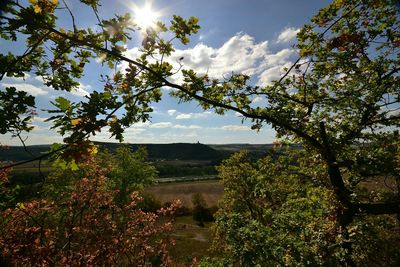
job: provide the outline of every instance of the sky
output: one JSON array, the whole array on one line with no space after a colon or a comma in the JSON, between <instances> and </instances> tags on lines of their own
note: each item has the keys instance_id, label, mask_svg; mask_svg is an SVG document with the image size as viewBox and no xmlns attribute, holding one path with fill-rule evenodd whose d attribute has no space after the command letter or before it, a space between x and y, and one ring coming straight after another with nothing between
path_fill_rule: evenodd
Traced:
<instances>
[{"instance_id":1,"label":"sky","mask_svg":"<svg viewBox=\"0 0 400 267\"><path fill-rule=\"evenodd\" d=\"M234 72L240 72L250 75L254 84L264 86L283 75L283 67L291 65L296 58L297 53L294 48L296 32L321 8L327 5L330 1L320 0L203 0L154 0L150 2L143 0L103 0L99 12L101 18L109 18L116 14L130 12L135 16L134 7L151 6L151 10L159 15L158 19L166 23L176 14L186 18L193 16L198 17L201 30L192 37L189 46L177 45L171 60L183 57L182 62L185 68L191 68L200 73L205 73L214 78L221 78L225 75ZM168 95L168 88L165 88L162 101L152 104L154 111L149 122L134 125L125 131L125 142L134 143L174 143L178 142L214 144L241 143L263 144L272 142L276 139L274 130L267 124L258 132L250 129L250 124L234 112L229 112L222 116L200 108L196 102L182 103ZM80 81L80 87L72 92L60 92L44 86L41 78L31 73L26 74L25 79L5 78L0 82L0 90L8 86L14 86L35 96L38 115L33 120L34 130L23 136L27 145L61 142L62 138L55 130L50 129L51 124L44 121L50 115L42 109L51 109L49 102L57 97L62 96L76 102L84 100L84 96L95 90L101 91L100 74L111 74L110 71L94 60L88 67L85 75ZM90 9L84 8L75 0L66 0L75 17L78 27L94 27L96 19ZM135 59L143 37L138 32L128 44L126 55ZM17 54L23 54L25 44L16 45L0 40L0 51L10 51ZM59 11L59 24L66 28L72 28L71 19L66 11ZM107 131L103 131L90 139L97 141L116 142ZM0 140L1 144L21 145L19 140L8 135L1 135ZM253 99L254 105L266 105L265 99L257 97ZM179 82L179 76L172 79Z\"/></svg>"}]
</instances>

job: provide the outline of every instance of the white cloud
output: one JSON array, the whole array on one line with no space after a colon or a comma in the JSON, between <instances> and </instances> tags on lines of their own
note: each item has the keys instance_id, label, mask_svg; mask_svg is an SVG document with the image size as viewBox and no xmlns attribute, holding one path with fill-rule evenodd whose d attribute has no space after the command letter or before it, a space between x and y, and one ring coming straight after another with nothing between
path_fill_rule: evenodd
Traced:
<instances>
[{"instance_id":1,"label":"white cloud","mask_svg":"<svg viewBox=\"0 0 400 267\"><path fill-rule=\"evenodd\" d=\"M25 78L6 77L6 82L0 83L5 87L16 87L18 90L25 91L34 96L43 95L49 94L46 89L54 89L51 87L47 87L43 85L39 86L33 85L39 82L43 84L44 82L43 78L40 76L31 77L28 73L25 73ZM89 91L92 86L80 83L78 87L71 90L71 93L78 96L85 96L89 95L88 89Z\"/></svg>"},{"instance_id":2,"label":"white cloud","mask_svg":"<svg viewBox=\"0 0 400 267\"><path fill-rule=\"evenodd\" d=\"M88 90L92 89L90 85L86 85L82 83L80 83L78 88L75 88L71 90L71 93L78 96L88 96L89 94Z\"/></svg>"},{"instance_id":3,"label":"white cloud","mask_svg":"<svg viewBox=\"0 0 400 267\"><path fill-rule=\"evenodd\" d=\"M172 116L177 113L177 110L173 109L171 109L167 111L168 115Z\"/></svg>"},{"instance_id":4,"label":"white cloud","mask_svg":"<svg viewBox=\"0 0 400 267\"><path fill-rule=\"evenodd\" d=\"M123 53L125 57L127 57L133 60L137 60L142 54L140 51L139 47L134 47L132 48L127 50ZM118 66L119 70L123 72L124 74L126 71L126 69L129 65L129 63L125 61L124 61L119 65ZM101 62L101 61L106 58L104 57L100 58L98 58L97 57L96 62ZM155 60L150 57L149 56L149 61L154 62Z\"/></svg>"},{"instance_id":5,"label":"white cloud","mask_svg":"<svg viewBox=\"0 0 400 267\"><path fill-rule=\"evenodd\" d=\"M183 125L177 124L173 126L173 128L180 129L201 129L202 127L198 125Z\"/></svg>"},{"instance_id":6,"label":"white cloud","mask_svg":"<svg viewBox=\"0 0 400 267\"><path fill-rule=\"evenodd\" d=\"M393 110L388 110L386 116L387 114L387 117L395 116L399 116L400 114L400 109L395 109Z\"/></svg>"},{"instance_id":7,"label":"white cloud","mask_svg":"<svg viewBox=\"0 0 400 267\"><path fill-rule=\"evenodd\" d=\"M29 73L24 73L24 77L6 77L8 76L3 77L3 82L9 83L20 82L24 82L32 77L31 76Z\"/></svg>"},{"instance_id":8,"label":"white cloud","mask_svg":"<svg viewBox=\"0 0 400 267\"><path fill-rule=\"evenodd\" d=\"M296 37L297 33L301 30L292 27L288 27L290 28L285 28L279 35L277 39L277 42L280 43L285 43L289 42Z\"/></svg>"},{"instance_id":9,"label":"white cloud","mask_svg":"<svg viewBox=\"0 0 400 267\"><path fill-rule=\"evenodd\" d=\"M125 133L128 134L138 134L142 133L146 131L146 129L142 128L129 128L125 130Z\"/></svg>"},{"instance_id":10,"label":"white cloud","mask_svg":"<svg viewBox=\"0 0 400 267\"><path fill-rule=\"evenodd\" d=\"M259 64L260 61L264 60L267 53L268 41L256 43L254 38L244 33L239 33L232 37L219 48L210 47L202 43L197 44L195 47L184 50L176 50L171 57L171 64L175 63L175 67L177 67L176 61L180 61L185 69L195 69L200 74L207 74L213 78L220 78L224 75L234 72L240 72L252 75L256 73L257 69L255 66ZM178 59L183 58L182 61Z\"/></svg>"},{"instance_id":11,"label":"white cloud","mask_svg":"<svg viewBox=\"0 0 400 267\"><path fill-rule=\"evenodd\" d=\"M49 123L49 122L44 121L48 119L48 118L36 116L33 118L33 122L36 122Z\"/></svg>"},{"instance_id":12,"label":"white cloud","mask_svg":"<svg viewBox=\"0 0 400 267\"><path fill-rule=\"evenodd\" d=\"M264 99L262 97L258 96L256 97L252 100L252 103L258 103L262 101ZM239 115L241 115L240 112Z\"/></svg>"},{"instance_id":13,"label":"white cloud","mask_svg":"<svg viewBox=\"0 0 400 267\"><path fill-rule=\"evenodd\" d=\"M150 124L150 126L148 127L153 128L170 128L174 125L170 122L160 122L158 123Z\"/></svg>"},{"instance_id":14,"label":"white cloud","mask_svg":"<svg viewBox=\"0 0 400 267\"><path fill-rule=\"evenodd\" d=\"M198 125L188 125L174 124L171 122L157 122L159 123L148 124L144 124L140 126L133 127L135 129L141 129L146 130L142 128L149 126L148 127L150 128L159 129L171 128L180 129L201 129L202 127ZM128 129L131 129L132 127L131 128Z\"/></svg>"},{"instance_id":15,"label":"white cloud","mask_svg":"<svg viewBox=\"0 0 400 267\"><path fill-rule=\"evenodd\" d=\"M271 84L272 81L277 80L284 74L284 70L283 72L284 67L285 67L289 68L292 64L291 62L287 62L287 63L269 68L265 69L259 76L259 79L256 85L263 86Z\"/></svg>"},{"instance_id":16,"label":"white cloud","mask_svg":"<svg viewBox=\"0 0 400 267\"><path fill-rule=\"evenodd\" d=\"M264 66L273 66L285 64L289 59L292 55L296 54L296 50L292 49L288 49L286 48L284 49L283 49L274 54L271 54L266 57L266 61Z\"/></svg>"},{"instance_id":17,"label":"white cloud","mask_svg":"<svg viewBox=\"0 0 400 267\"><path fill-rule=\"evenodd\" d=\"M207 75L211 78L221 79L232 73L242 73L255 77L254 83L263 86L268 84L274 79L279 79L282 72L282 68L288 64L292 56L298 52L295 49L287 48L274 52L269 50L268 41L256 42L255 38L245 33L237 33L219 47L212 47L202 43L198 43L194 47L186 49L176 49L170 57L163 59L173 65L175 70L182 69L194 69L198 75ZM279 42L286 42L294 38L299 29L287 28L278 36ZM130 58L135 59L139 57L141 53L137 47L125 51L125 55ZM180 83L184 80L181 72L177 72L174 76L168 78L169 82ZM185 114L178 114L177 119L189 119L193 116ZM120 68L123 72L127 64L121 64ZM155 60L149 58L151 62ZM165 88L166 91L171 88Z\"/></svg>"},{"instance_id":18,"label":"white cloud","mask_svg":"<svg viewBox=\"0 0 400 267\"><path fill-rule=\"evenodd\" d=\"M235 117L241 117L244 115L240 114L242 113L236 112L234 113Z\"/></svg>"},{"instance_id":19,"label":"white cloud","mask_svg":"<svg viewBox=\"0 0 400 267\"><path fill-rule=\"evenodd\" d=\"M205 112L197 113L181 113L176 116L176 119L180 120L187 119L192 119L205 118L211 115L213 113L209 111L203 111Z\"/></svg>"},{"instance_id":20,"label":"white cloud","mask_svg":"<svg viewBox=\"0 0 400 267\"><path fill-rule=\"evenodd\" d=\"M132 128L143 128L148 127L151 123L149 121L143 122L139 121L141 122L137 122L135 123L131 126L130 127L130 128L134 127Z\"/></svg>"},{"instance_id":21,"label":"white cloud","mask_svg":"<svg viewBox=\"0 0 400 267\"><path fill-rule=\"evenodd\" d=\"M128 50L124 52L124 55L130 58L135 60L136 59L140 57L142 53L142 51L141 53L139 47L135 47L133 48Z\"/></svg>"},{"instance_id":22,"label":"white cloud","mask_svg":"<svg viewBox=\"0 0 400 267\"><path fill-rule=\"evenodd\" d=\"M185 119L190 119L192 118L192 114L188 113L190 114L188 114L182 113L184 114L180 114L176 116L176 119L182 120Z\"/></svg>"},{"instance_id":23,"label":"white cloud","mask_svg":"<svg viewBox=\"0 0 400 267\"><path fill-rule=\"evenodd\" d=\"M35 80L40 82L43 83L45 82L42 76L35 76L34 79Z\"/></svg>"},{"instance_id":24,"label":"white cloud","mask_svg":"<svg viewBox=\"0 0 400 267\"><path fill-rule=\"evenodd\" d=\"M279 79L283 72L282 70L284 66L290 65L290 58L298 52L295 49L285 48L274 53L268 50L268 41L256 43L254 38L246 34L238 33L230 39L219 48L213 48L201 43L192 48L184 50L177 50L172 56L171 64L183 57L181 61L184 69L194 69L199 75L206 74L210 77L221 79L225 75L232 73L243 73L258 78L257 85L263 86L268 84L273 80ZM182 76L178 73L171 81L178 82L182 81ZM189 119L189 115L181 115L178 119ZM283 36L289 36L289 31L287 31ZM295 32L298 30L291 29Z\"/></svg>"},{"instance_id":25,"label":"white cloud","mask_svg":"<svg viewBox=\"0 0 400 267\"><path fill-rule=\"evenodd\" d=\"M242 125L224 125L226 126L222 126L220 129L228 131L235 131L233 132L240 131L250 131L251 129L250 127Z\"/></svg>"},{"instance_id":26,"label":"white cloud","mask_svg":"<svg viewBox=\"0 0 400 267\"><path fill-rule=\"evenodd\" d=\"M34 96L43 95L45 95L49 93L40 87L27 83L15 83L17 84L9 83L3 83L1 84L5 87L14 87L18 90L20 91L24 91Z\"/></svg>"}]
</instances>

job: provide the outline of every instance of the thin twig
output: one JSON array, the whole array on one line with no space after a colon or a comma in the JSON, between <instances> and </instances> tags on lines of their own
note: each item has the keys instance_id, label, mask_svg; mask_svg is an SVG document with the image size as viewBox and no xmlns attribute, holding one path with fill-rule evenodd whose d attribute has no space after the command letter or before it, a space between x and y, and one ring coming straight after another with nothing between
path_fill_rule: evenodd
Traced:
<instances>
[{"instance_id":1,"label":"thin twig","mask_svg":"<svg viewBox=\"0 0 400 267\"><path fill-rule=\"evenodd\" d=\"M71 17L74 31L75 34L77 32L77 28L75 22L75 18L72 12L67 4L65 0L62 0Z\"/></svg>"},{"instance_id":2,"label":"thin twig","mask_svg":"<svg viewBox=\"0 0 400 267\"><path fill-rule=\"evenodd\" d=\"M5 74L9 71L11 67L15 66L17 63L21 61L26 57L35 51L35 50L40 44L51 32L52 31L47 31L42 37L38 39L36 43L30 47L28 47L22 55L18 57L17 58L14 62L10 63L8 70L5 70L0 76L0 81L2 80Z\"/></svg>"},{"instance_id":3,"label":"thin twig","mask_svg":"<svg viewBox=\"0 0 400 267\"><path fill-rule=\"evenodd\" d=\"M45 154L38 156L35 158L10 164L9 165L0 167L0 170L6 169L14 167L28 163L43 159L54 154L67 148L69 146L67 145L63 145L63 146L53 151L51 151Z\"/></svg>"}]
</instances>

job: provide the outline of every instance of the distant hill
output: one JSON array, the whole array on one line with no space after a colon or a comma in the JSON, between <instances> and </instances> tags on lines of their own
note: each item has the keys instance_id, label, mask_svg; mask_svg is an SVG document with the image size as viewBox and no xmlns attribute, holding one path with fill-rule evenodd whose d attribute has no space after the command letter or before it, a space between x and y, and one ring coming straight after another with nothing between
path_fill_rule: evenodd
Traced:
<instances>
[{"instance_id":1,"label":"distant hill","mask_svg":"<svg viewBox=\"0 0 400 267\"><path fill-rule=\"evenodd\" d=\"M243 150L247 151L251 154L257 157L263 156L269 150L274 146L271 144L211 144L210 147L221 152L221 153L228 154L234 153Z\"/></svg>"},{"instance_id":2,"label":"distant hill","mask_svg":"<svg viewBox=\"0 0 400 267\"><path fill-rule=\"evenodd\" d=\"M170 144L128 144L135 150L141 146L146 147L150 160L154 161L163 160L193 160L208 161L217 163L231 154L241 150L246 150L255 158L261 157L274 146L271 144L215 144L207 145L199 143L172 143ZM6 150L0 150L0 161L19 161L33 158L30 154L26 152L22 146L10 146L10 148ZM33 155L38 156L50 150L50 145L34 145L26 147ZM117 143L97 142L96 143L102 150L106 149L113 151L122 144ZM301 147L298 145L290 146L294 149Z\"/></svg>"},{"instance_id":3,"label":"distant hill","mask_svg":"<svg viewBox=\"0 0 400 267\"><path fill-rule=\"evenodd\" d=\"M200 160L217 161L223 158L224 154L210 146L198 143L197 144L183 143L174 143L170 144L129 144L135 150L140 146L146 147L150 160ZM30 154L26 152L22 146L11 146L6 150L0 150L0 161L18 161L33 158ZM50 145L34 145L26 147L33 155L38 156L50 150ZM106 148L113 152L121 144L117 143L107 143L97 142L95 143L100 146L101 150Z\"/></svg>"},{"instance_id":4,"label":"distant hill","mask_svg":"<svg viewBox=\"0 0 400 267\"><path fill-rule=\"evenodd\" d=\"M265 155L269 150L273 148L274 144L245 144L241 143L243 144L211 144L207 145L214 149L225 155L227 155L243 150L247 151L252 156L255 158L259 158ZM301 146L297 144L293 144L289 147L292 149L299 149Z\"/></svg>"},{"instance_id":5,"label":"distant hill","mask_svg":"<svg viewBox=\"0 0 400 267\"><path fill-rule=\"evenodd\" d=\"M129 144L135 150L139 147L146 147L150 160L160 160L162 159L167 160L210 160L212 161L221 159L222 155L220 152L214 149L207 145L198 143L197 144L189 143L173 143L169 144ZM102 149L106 148L112 151L116 149L120 144L116 143L97 143Z\"/></svg>"},{"instance_id":6,"label":"distant hill","mask_svg":"<svg viewBox=\"0 0 400 267\"><path fill-rule=\"evenodd\" d=\"M4 150L0 150L0 161L15 161L26 160L31 158L34 157L25 151L23 146L10 146L9 148ZM45 152L50 150L50 145L33 145L31 146L27 146L28 151L33 154L33 155L38 156Z\"/></svg>"}]
</instances>

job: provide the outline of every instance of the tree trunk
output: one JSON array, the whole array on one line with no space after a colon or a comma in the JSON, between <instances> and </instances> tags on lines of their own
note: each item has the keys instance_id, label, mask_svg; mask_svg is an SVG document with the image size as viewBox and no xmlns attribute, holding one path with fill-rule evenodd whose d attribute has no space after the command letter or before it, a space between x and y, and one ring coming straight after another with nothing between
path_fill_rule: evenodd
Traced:
<instances>
[{"instance_id":1,"label":"tree trunk","mask_svg":"<svg viewBox=\"0 0 400 267\"><path fill-rule=\"evenodd\" d=\"M331 150L324 123L322 121L320 124L320 133L324 148L321 151L321 156L324 158L327 165L327 171L329 176L330 182L333 188L336 197L339 204L336 210L337 216L337 221L340 227L340 231L343 237L344 241L342 247L346 252L344 256L343 263L346 266L356 266L352 258L352 245L349 240L348 225L352 223L355 215L355 211L350 198L351 193L345 186L341 172L339 167L337 163L336 157L333 151Z\"/></svg>"}]
</instances>

